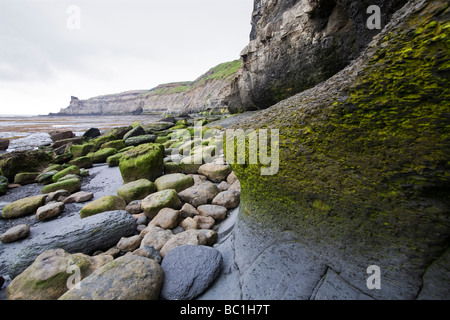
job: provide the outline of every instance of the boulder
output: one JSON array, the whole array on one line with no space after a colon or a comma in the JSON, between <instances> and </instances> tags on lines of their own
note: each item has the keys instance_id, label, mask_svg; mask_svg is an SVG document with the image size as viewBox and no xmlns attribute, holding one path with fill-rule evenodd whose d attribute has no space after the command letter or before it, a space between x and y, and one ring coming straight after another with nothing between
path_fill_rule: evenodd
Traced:
<instances>
[{"instance_id":1,"label":"boulder","mask_svg":"<svg viewBox=\"0 0 450 320\"><path fill-rule=\"evenodd\" d=\"M220 192L212 201L212 204L222 206L228 209L232 209L238 207L240 203L240 192L236 191L222 191L224 192Z\"/></svg>"},{"instance_id":2,"label":"boulder","mask_svg":"<svg viewBox=\"0 0 450 320\"><path fill-rule=\"evenodd\" d=\"M132 137L131 137L125 140L125 145L128 146L136 146L149 143L154 143L158 136L150 134L145 134L147 135L143 135Z\"/></svg>"},{"instance_id":3,"label":"boulder","mask_svg":"<svg viewBox=\"0 0 450 320\"><path fill-rule=\"evenodd\" d=\"M160 177L155 180L155 184L158 191L169 189L175 189L178 193L194 185L194 181L193 177L180 173L175 173L173 174L167 174Z\"/></svg>"},{"instance_id":4,"label":"boulder","mask_svg":"<svg viewBox=\"0 0 450 320\"><path fill-rule=\"evenodd\" d=\"M222 165L210 163L208 163L203 165L198 169L198 173L204 175L210 180L218 183L225 180L232 171L231 167L226 165Z\"/></svg>"},{"instance_id":5,"label":"boulder","mask_svg":"<svg viewBox=\"0 0 450 320\"><path fill-rule=\"evenodd\" d=\"M198 215L193 217L194 221L196 221L199 229L212 229L215 224L215 219L209 216L204 216Z\"/></svg>"},{"instance_id":6,"label":"boulder","mask_svg":"<svg viewBox=\"0 0 450 320\"><path fill-rule=\"evenodd\" d=\"M126 237L122 237L118 243L117 243L116 247L123 252L131 252L138 248L143 238L141 235L134 235L136 236Z\"/></svg>"},{"instance_id":7,"label":"boulder","mask_svg":"<svg viewBox=\"0 0 450 320\"><path fill-rule=\"evenodd\" d=\"M70 153L65 153L63 154L57 155L57 156L53 158L52 163L59 164L64 164L70 161L73 157L74 156Z\"/></svg>"},{"instance_id":8,"label":"boulder","mask_svg":"<svg viewBox=\"0 0 450 320\"><path fill-rule=\"evenodd\" d=\"M148 224L153 225L160 227L164 229L172 229L176 227L179 223L181 218L180 213L180 211L169 208L162 208L158 213L152 220L152 221Z\"/></svg>"},{"instance_id":9,"label":"boulder","mask_svg":"<svg viewBox=\"0 0 450 320\"><path fill-rule=\"evenodd\" d=\"M14 179L14 183L17 184L24 185L31 184L35 182L37 177L40 174L37 172L22 172L24 173L19 173L15 175Z\"/></svg>"},{"instance_id":10,"label":"boulder","mask_svg":"<svg viewBox=\"0 0 450 320\"><path fill-rule=\"evenodd\" d=\"M47 195L40 195L36 196L33 196L21 199L8 204L3 208L2 212L2 216L4 219L17 218L32 214L34 214L40 206L44 205Z\"/></svg>"},{"instance_id":11,"label":"boulder","mask_svg":"<svg viewBox=\"0 0 450 320\"><path fill-rule=\"evenodd\" d=\"M186 189L179 193L179 196L182 201L190 204L195 207L197 207L200 205L211 203L214 198L220 191L215 184L209 181L203 182L205 183L198 184Z\"/></svg>"},{"instance_id":12,"label":"boulder","mask_svg":"<svg viewBox=\"0 0 450 320\"><path fill-rule=\"evenodd\" d=\"M119 166L121 157L122 157L123 153L121 152L120 152L116 154L108 157L106 161L107 165L110 167L115 167Z\"/></svg>"},{"instance_id":13,"label":"boulder","mask_svg":"<svg viewBox=\"0 0 450 320\"><path fill-rule=\"evenodd\" d=\"M29 236L30 232L30 228L28 225L22 224L13 227L9 229L1 235L0 236L0 241L4 243L9 243L17 241L25 238Z\"/></svg>"},{"instance_id":14,"label":"boulder","mask_svg":"<svg viewBox=\"0 0 450 320\"><path fill-rule=\"evenodd\" d=\"M202 205L198 207L197 208L197 209L202 216L212 217L215 221L221 221L225 219L227 217L228 211L225 207L218 205Z\"/></svg>"},{"instance_id":15,"label":"boulder","mask_svg":"<svg viewBox=\"0 0 450 320\"><path fill-rule=\"evenodd\" d=\"M185 203L181 209L180 212L181 217L184 218L193 217L200 214L197 209L190 204L189 203Z\"/></svg>"},{"instance_id":16,"label":"boulder","mask_svg":"<svg viewBox=\"0 0 450 320\"><path fill-rule=\"evenodd\" d=\"M161 293L161 298L168 300L192 300L198 296L210 286L220 272L223 258L220 252L213 248L205 246L185 245L172 249L164 258L161 265L164 272L164 281Z\"/></svg>"},{"instance_id":17,"label":"boulder","mask_svg":"<svg viewBox=\"0 0 450 320\"><path fill-rule=\"evenodd\" d=\"M203 162L203 159L201 154L197 155L187 156L182 159L179 164L182 171L186 174L194 174L198 173L198 169L202 166Z\"/></svg>"},{"instance_id":18,"label":"boulder","mask_svg":"<svg viewBox=\"0 0 450 320\"><path fill-rule=\"evenodd\" d=\"M83 137L88 138L95 138L101 135L100 130L97 128L90 128L90 129L86 131L83 135Z\"/></svg>"},{"instance_id":19,"label":"boulder","mask_svg":"<svg viewBox=\"0 0 450 320\"><path fill-rule=\"evenodd\" d=\"M80 191L78 192L73 194L64 199L63 202L64 204L73 203L81 203L86 202L90 200L94 197L94 194L91 192Z\"/></svg>"},{"instance_id":20,"label":"boulder","mask_svg":"<svg viewBox=\"0 0 450 320\"><path fill-rule=\"evenodd\" d=\"M139 234L144 237L141 242L140 247L142 248L146 246L152 246L155 250L160 251L162 248L174 235L170 230L163 229L154 225L150 225Z\"/></svg>"},{"instance_id":21,"label":"boulder","mask_svg":"<svg viewBox=\"0 0 450 320\"><path fill-rule=\"evenodd\" d=\"M52 141L55 142L61 140L73 138L75 136L73 132L69 130L62 131L58 130L54 131L50 131L49 134Z\"/></svg>"},{"instance_id":22,"label":"boulder","mask_svg":"<svg viewBox=\"0 0 450 320\"><path fill-rule=\"evenodd\" d=\"M120 161L119 167L124 183L126 183L141 179L145 179L153 181L162 174L163 170L164 147L159 144L143 144L124 153Z\"/></svg>"},{"instance_id":23,"label":"boulder","mask_svg":"<svg viewBox=\"0 0 450 320\"><path fill-rule=\"evenodd\" d=\"M176 191L172 189L169 189L161 191L149 195L142 201L141 206L142 209L145 213L147 217L151 218L155 217L158 212L162 209L165 208L180 209L181 205L180 200Z\"/></svg>"},{"instance_id":24,"label":"boulder","mask_svg":"<svg viewBox=\"0 0 450 320\"><path fill-rule=\"evenodd\" d=\"M6 177L0 176L0 196L5 194L8 190L9 181L8 180Z\"/></svg>"},{"instance_id":25,"label":"boulder","mask_svg":"<svg viewBox=\"0 0 450 320\"><path fill-rule=\"evenodd\" d=\"M154 183L146 179L138 179L140 180L133 181L125 184L117 190L117 195L122 198L128 203L129 203L135 200L141 200L148 196L156 191L156 187Z\"/></svg>"},{"instance_id":26,"label":"boulder","mask_svg":"<svg viewBox=\"0 0 450 320\"><path fill-rule=\"evenodd\" d=\"M0 156L0 174L8 179L8 180L13 181L16 174L22 172L38 172L42 168L48 165L52 159L51 154L41 150L35 150L31 151L16 151L4 154Z\"/></svg>"},{"instance_id":27,"label":"boulder","mask_svg":"<svg viewBox=\"0 0 450 320\"><path fill-rule=\"evenodd\" d=\"M88 277L81 281L78 288L73 288L60 297L60 300L157 300L163 283L164 273L160 265L154 260L134 255L127 255L120 257L98 269Z\"/></svg>"},{"instance_id":28,"label":"boulder","mask_svg":"<svg viewBox=\"0 0 450 320\"><path fill-rule=\"evenodd\" d=\"M36 177L36 181L41 184L44 185L50 184L53 183L52 177L59 171L49 171L40 174Z\"/></svg>"},{"instance_id":29,"label":"boulder","mask_svg":"<svg viewBox=\"0 0 450 320\"><path fill-rule=\"evenodd\" d=\"M90 155L90 157L93 163L106 163L107 158L117 153L117 149L111 148L105 148L97 151Z\"/></svg>"},{"instance_id":30,"label":"boulder","mask_svg":"<svg viewBox=\"0 0 450 320\"><path fill-rule=\"evenodd\" d=\"M92 143L85 143L87 144L76 145L72 145L69 147L69 151L73 156L75 158L83 157L92 152L96 151L96 146Z\"/></svg>"},{"instance_id":31,"label":"boulder","mask_svg":"<svg viewBox=\"0 0 450 320\"><path fill-rule=\"evenodd\" d=\"M122 198L115 196L104 196L87 204L80 210L80 216L82 219L99 213L117 210L124 210L126 206L126 202Z\"/></svg>"},{"instance_id":32,"label":"boulder","mask_svg":"<svg viewBox=\"0 0 450 320\"><path fill-rule=\"evenodd\" d=\"M83 156L74 159L68 162L69 165L74 165L81 169L81 168L85 168L85 169L93 167L93 164L91 158L87 156Z\"/></svg>"},{"instance_id":33,"label":"boulder","mask_svg":"<svg viewBox=\"0 0 450 320\"><path fill-rule=\"evenodd\" d=\"M101 149L112 148L117 149L115 150L120 150L126 147L125 143L121 138L120 140L116 140L112 141L102 144Z\"/></svg>"},{"instance_id":34,"label":"boulder","mask_svg":"<svg viewBox=\"0 0 450 320\"><path fill-rule=\"evenodd\" d=\"M145 131L140 125L134 128L124 135L123 140L127 140L128 138L135 137L143 135L147 134L146 133Z\"/></svg>"},{"instance_id":35,"label":"boulder","mask_svg":"<svg viewBox=\"0 0 450 320\"><path fill-rule=\"evenodd\" d=\"M134 235L136 230L135 220L130 214L125 211L112 211L101 213L81 220L77 214L71 215L64 218L64 223L62 224L59 218L34 226L32 231L33 237L25 239L19 242L8 244L8 250L0 253L0 274L8 274L11 278L15 277L28 267L36 258L40 254L46 250L60 248L70 253L78 253L91 254L99 250L105 250L116 245L119 240L123 237L128 237Z\"/></svg>"},{"instance_id":36,"label":"boulder","mask_svg":"<svg viewBox=\"0 0 450 320\"><path fill-rule=\"evenodd\" d=\"M0 139L0 150L3 151L8 149L10 142L10 140L6 139Z\"/></svg>"},{"instance_id":37,"label":"boulder","mask_svg":"<svg viewBox=\"0 0 450 320\"><path fill-rule=\"evenodd\" d=\"M52 178L53 182L57 182L63 177L67 175L72 174L78 175L80 172L80 168L75 165L73 165L55 174Z\"/></svg>"},{"instance_id":38,"label":"boulder","mask_svg":"<svg viewBox=\"0 0 450 320\"><path fill-rule=\"evenodd\" d=\"M81 183L80 179L76 178L68 180L66 180L59 182L54 183L44 186L41 192L43 194L49 193L52 192L63 189L69 191L67 192L74 193L80 191L81 187Z\"/></svg>"},{"instance_id":39,"label":"boulder","mask_svg":"<svg viewBox=\"0 0 450 320\"><path fill-rule=\"evenodd\" d=\"M191 229L186 231L179 233L170 238L164 245L161 249L160 253L163 258L172 250L177 247L184 245L202 245L206 244L206 237L201 233L197 230Z\"/></svg>"},{"instance_id":40,"label":"boulder","mask_svg":"<svg viewBox=\"0 0 450 320\"><path fill-rule=\"evenodd\" d=\"M182 171L179 164L172 162L164 162L164 173L166 174L181 173Z\"/></svg>"},{"instance_id":41,"label":"boulder","mask_svg":"<svg viewBox=\"0 0 450 320\"><path fill-rule=\"evenodd\" d=\"M105 256L107 255L92 257L78 253L74 254L70 254L62 249L51 249L40 254L32 264L12 281L7 288L6 292L8 300L56 300L64 293L69 290L68 286L71 282L74 272L79 272L79 281L88 276L96 269L109 262L113 259L112 256Z\"/></svg>"},{"instance_id":42,"label":"boulder","mask_svg":"<svg viewBox=\"0 0 450 320\"><path fill-rule=\"evenodd\" d=\"M57 216L63 212L65 206L64 203L60 202L52 202L38 208L36 212L36 219L39 221L43 221L51 219Z\"/></svg>"}]
</instances>

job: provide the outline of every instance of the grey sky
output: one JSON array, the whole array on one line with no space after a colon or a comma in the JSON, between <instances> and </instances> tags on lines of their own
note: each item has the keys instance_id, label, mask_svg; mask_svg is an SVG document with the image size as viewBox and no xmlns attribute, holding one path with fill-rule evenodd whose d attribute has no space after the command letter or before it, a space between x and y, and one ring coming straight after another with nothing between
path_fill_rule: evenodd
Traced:
<instances>
[{"instance_id":1,"label":"grey sky","mask_svg":"<svg viewBox=\"0 0 450 320\"><path fill-rule=\"evenodd\" d=\"M179 81L193 80L217 64L239 58L239 53L248 44L253 0L82 0L0 0L0 114L47 114L68 106L71 95L84 99L100 95L138 89L149 89L163 83ZM75 17L67 11L72 4L80 8L80 29L71 29L66 25L69 19Z\"/></svg>"}]
</instances>

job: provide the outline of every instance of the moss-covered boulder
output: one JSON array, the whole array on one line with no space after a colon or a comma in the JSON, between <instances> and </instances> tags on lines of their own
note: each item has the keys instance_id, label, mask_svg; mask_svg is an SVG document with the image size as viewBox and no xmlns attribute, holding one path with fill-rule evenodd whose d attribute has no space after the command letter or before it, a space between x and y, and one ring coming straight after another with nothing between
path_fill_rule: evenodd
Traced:
<instances>
[{"instance_id":1,"label":"moss-covered boulder","mask_svg":"<svg viewBox=\"0 0 450 320\"><path fill-rule=\"evenodd\" d=\"M163 171L164 147L159 144L143 144L124 153L120 161L119 167L124 183L126 183L141 179L145 179L153 181L161 175Z\"/></svg>"},{"instance_id":2,"label":"moss-covered boulder","mask_svg":"<svg viewBox=\"0 0 450 320\"><path fill-rule=\"evenodd\" d=\"M87 155L87 154L91 152L95 152L97 149L97 148L94 143L84 143L86 144L78 145L74 145L70 146L69 151L73 156L75 158L83 157Z\"/></svg>"},{"instance_id":3,"label":"moss-covered boulder","mask_svg":"<svg viewBox=\"0 0 450 320\"><path fill-rule=\"evenodd\" d=\"M155 142L156 138L157 138L156 135L150 135L146 134L146 135L131 137L125 140L126 147L127 146L137 146L142 144L151 143Z\"/></svg>"},{"instance_id":4,"label":"moss-covered boulder","mask_svg":"<svg viewBox=\"0 0 450 320\"><path fill-rule=\"evenodd\" d=\"M164 165L164 172L165 174L182 173L182 171L179 164L172 162L165 162Z\"/></svg>"},{"instance_id":5,"label":"moss-covered boulder","mask_svg":"<svg viewBox=\"0 0 450 320\"><path fill-rule=\"evenodd\" d=\"M43 194L49 193L52 192L59 190L66 190L70 192L70 193L74 193L80 191L81 187L81 183L80 179L76 178L68 180L66 180L54 183L44 186L41 192Z\"/></svg>"},{"instance_id":6,"label":"moss-covered boulder","mask_svg":"<svg viewBox=\"0 0 450 320\"><path fill-rule=\"evenodd\" d=\"M59 172L57 171L50 171L39 174L36 178L36 181L41 184L44 185L50 184L54 182L53 181L52 179L55 174Z\"/></svg>"},{"instance_id":7,"label":"moss-covered boulder","mask_svg":"<svg viewBox=\"0 0 450 320\"><path fill-rule=\"evenodd\" d=\"M5 219L17 218L32 214L34 214L40 206L44 205L47 195L37 195L39 196L34 196L21 199L13 202L5 206L2 211L2 217Z\"/></svg>"},{"instance_id":8,"label":"moss-covered boulder","mask_svg":"<svg viewBox=\"0 0 450 320\"><path fill-rule=\"evenodd\" d=\"M0 158L0 175L4 176L10 181L14 181L14 178L17 173L26 172L39 172L49 164L52 159L52 155L42 150L34 150L32 151L19 151L8 153L3 154Z\"/></svg>"},{"instance_id":9,"label":"moss-covered boulder","mask_svg":"<svg viewBox=\"0 0 450 320\"><path fill-rule=\"evenodd\" d=\"M69 165L74 165L81 169L81 168L88 169L86 168L91 168L93 165L93 163L90 157L86 156L82 156L74 159L68 162Z\"/></svg>"},{"instance_id":10,"label":"moss-covered boulder","mask_svg":"<svg viewBox=\"0 0 450 320\"><path fill-rule=\"evenodd\" d=\"M8 180L6 177L0 176L0 196L5 194L8 190L9 181Z\"/></svg>"},{"instance_id":11,"label":"moss-covered boulder","mask_svg":"<svg viewBox=\"0 0 450 320\"><path fill-rule=\"evenodd\" d=\"M167 174L160 177L155 180L155 184L158 191L169 189L173 189L180 192L194 185L194 180L192 176L187 175L180 173L176 173L172 174Z\"/></svg>"},{"instance_id":12,"label":"moss-covered boulder","mask_svg":"<svg viewBox=\"0 0 450 320\"><path fill-rule=\"evenodd\" d=\"M124 185L117 190L117 195L122 198L128 203L134 200L142 200L150 194L156 192L156 187L154 183L146 179L141 179L134 181L130 182Z\"/></svg>"},{"instance_id":13,"label":"moss-covered boulder","mask_svg":"<svg viewBox=\"0 0 450 320\"><path fill-rule=\"evenodd\" d=\"M40 174L37 172L23 172L15 175L14 179L14 183L17 184L24 185L31 184L35 182L37 177Z\"/></svg>"},{"instance_id":14,"label":"moss-covered boulder","mask_svg":"<svg viewBox=\"0 0 450 320\"><path fill-rule=\"evenodd\" d=\"M120 210L124 210L126 206L125 200L119 197L110 195L112 196L105 196L91 202L85 205L80 211L80 218L84 218L100 213L110 211Z\"/></svg>"},{"instance_id":15,"label":"moss-covered boulder","mask_svg":"<svg viewBox=\"0 0 450 320\"><path fill-rule=\"evenodd\" d=\"M116 127L109 130L108 131L97 138L91 141L97 148L101 147L103 144L112 141L122 139L126 133L132 129L132 128L133 127L130 126L126 127Z\"/></svg>"},{"instance_id":16,"label":"moss-covered boulder","mask_svg":"<svg viewBox=\"0 0 450 320\"><path fill-rule=\"evenodd\" d=\"M154 218L161 209L165 208L180 209L181 207L181 202L176 191L173 189L168 189L151 194L144 199L141 204L141 209L145 212L146 216L150 218Z\"/></svg>"},{"instance_id":17,"label":"moss-covered boulder","mask_svg":"<svg viewBox=\"0 0 450 320\"><path fill-rule=\"evenodd\" d=\"M71 166L55 174L52 178L53 182L57 182L58 181L63 177L70 174L74 174L78 175L80 172L80 170L78 166L74 165Z\"/></svg>"},{"instance_id":18,"label":"moss-covered boulder","mask_svg":"<svg viewBox=\"0 0 450 320\"><path fill-rule=\"evenodd\" d=\"M196 154L194 155L185 157L181 160L180 165L181 170L186 174L194 174L198 173L198 169L202 166L203 162L203 158L201 154Z\"/></svg>"},{"instance_id":19,"label":"moss-covered boulder","mask_svg":"<svg viewBox=\"0 0 450 320\"><path fill-rule=\"evenodd\" d=\"M75 285L74 280L70 281L75 271L79 271L79 281L88 276L96 269L109 262L113 259L112 256L102 255L91 257L82 253L70 254L62 249L52 249L42 252L28 268L15 278L8 286L6 292L8 300L55 300L69 290L68 284Z\"/></svg>"},{"instance_id":20,"label":"moss-covered boulder","mask_svg":"<svg viewBox=\"0 0 450 320\"><path fill-rule=\"evenodd\" d=\"M120 139L121 140L116 140L105 143L101 146L101 149L109 148L113 148L117 150L120 150L126 147L124 140Z\"/></svg>"},{"instance_id":21,"label":"moss-covered boulder","mask_svg":"<svg viewBox=\"0 0 450 320\"><path fill-rule=\"evenodd\" d=\"M236 123L231 129L257 129L260 136L268 129L267 155L273 154L272 163L245 164L231 164L241 183L240 231L235 233L237 255L245 258L256 275L259 271L258 264L249 261L254 258L270 259L268 247L280 242L301 244L305 249L318 254L322 263L337 272L341 281L374 298L389 299L416 299L426 281L433 281L429 267L447 251L450 226L448 220L450 175L449 76L450 43L448 36L450 30L448 1L409 2L360 57L348 67L320 85L279 103L264 111L257 112ZM366 283L368 268L371 264L381 267L382 290L369 290ZM246 241L258 235L258 230L265 230L260 244ZM263 277L259 283L255 277L252 286L264 287L269 278ZM291 272L302 264L294 260L289 265ZM450 279L448 269L441 274L440 279ZM446 285L436 278L433 285L438 288ZM237 142L237 146L248 146L248 142ZM235 157L227 152L228 163ZM271 137L271 129L280 131ZM438 263L450 265L447 259Z\"/></svg>"},{"instance_id":22,"label":"moss-covered boulder","mask_svg":"<svg viewBox=\"0 0 450 320\"><path fill-rule=\"evenodd\" d=\"M117 149L111 148L104 148L106 149L101 149L91 154L90 157L93 163L105 163L108 157L109 157L117 153Z\"/></svg>"},{"instance_id":23,"label":"moss-covered boulder","mask_svg":"<svg viewBox=\"0 0 450 320\"><path fill-rule=\"evenodd\" d=\"M123 153L121 152L120 152L116 154L108 157L106 161L107 165L110 167L115 167L119 166L121 157L122 157Z\"/></svg>"}]
</instances>

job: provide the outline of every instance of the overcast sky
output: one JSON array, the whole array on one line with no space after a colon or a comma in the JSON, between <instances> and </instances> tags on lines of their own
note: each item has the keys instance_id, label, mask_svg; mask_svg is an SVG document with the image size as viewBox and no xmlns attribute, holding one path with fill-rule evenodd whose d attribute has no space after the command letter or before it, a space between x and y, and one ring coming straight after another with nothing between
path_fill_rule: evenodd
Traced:
<instances>
[{"instance_id":1,"label":"overcast sky","mask_svg":"<svg viewBox=\"0 0 450 320\"><path fill-rule=\"evenodd\" d=\"M248 44L253 0L70 0L0 0L0 114L45 114L58 111L68 106L72 95L84 100L99 95L139 89L150 89L162 83L194 80L209 69L220 63L237 59L242 49Z\"/></svg>"}]
</instances>

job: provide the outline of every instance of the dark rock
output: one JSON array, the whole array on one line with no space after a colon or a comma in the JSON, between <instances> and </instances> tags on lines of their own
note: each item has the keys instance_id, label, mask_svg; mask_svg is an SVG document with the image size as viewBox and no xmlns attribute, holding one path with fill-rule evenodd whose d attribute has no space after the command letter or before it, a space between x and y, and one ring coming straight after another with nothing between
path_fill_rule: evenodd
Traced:
<instances>
[{"instance_id":1,"label":"dark rock","mask_svg":"<svg viewBox=\"0 0 450 320\"><path fill-rule=\"evenodd\" d=\"M0 196L5 194L8 190L9 181L8 180L6 177L0 176Z\"/></svg>"},{"instance_id":2,"label":"dark rock","mask_svg":"<svg viewBox=\"0 0 450 320\"><path fill-rule=\"evenodd\" d=\"M7 150L9 146L10 140L6 139L0 139L0 150Z\"/></svg>"},{"instance_id":3,"label":"dark rock","mask_svg":"<svg viewBox=\"0 0 450 320\"><path fill-rule=\"evenodd\" d=\"M222 257L219 251L211 247L186 245L187 246L180 246L171 250L165 257L162 262L161 266L164 271L164 283L161 292L161 298L168 300L190 300L195 298L209 287L219 273L222 262Z\"/></svg>"},{"instance_id":4,"label":"dark rock","mask_svg":"<svg viewBox=\"0 0 450 320\"><path fill-rule=\"evenodd\" d=\"M41 150L35 150L31 151L19 151L3 154L0 158L0 174L7 178L8 180L13 181L16 174L22 172L36 172L48 165L52 159L52 156L46 152Z\"/></svg>"},{"instance_id":5,"label":"dark rock","mask_svg":"<svg viewBox=\"0 0 450 320\"><path fill-rule=\"evenodd\" d=\"M96 128L90 128L90 129L86 131L83 135L83 137L90 138L95 138L101 135L100 130Z\"/></svg>"},{"instance_id":6,"label":"dark rock","mask_svg":"<svg viewBox=\"0 0 450 320\"><path fill-rule=\"evenodd\" d=\"M144 135L146 134L145 130L140 126L137 126L124 135L123 140L127 140L128 138L135 137L139 136Z\"/></svg>"},{"instance_id":7,"label":"dark rock","mask_svg":"<svg viewBox=\"0 0 450 320\"><path fill-rule=\"evenodd\" d=\"M63 146L72 145L82 145L84 141L83 137L73 137L75 138L71 138L60 140L57 141L52 144L51 143L51 147L55 149L59 148Z\"/></svg>"},{"instance_id":8,"label":"dark rock","mask_svg":"<svg viewBox=\"0 0 450 320\"><path fill-rule=\"evenodd\" d=\"M135 233L136 227L135 220L130 214L125 211L112 211L98 214L84 219L80 219L78 213L64 218L64 225L57 219L33 226L32 237L26 239L20 242L12 243L8 245L8 250L3 250L0 254L0 273L9 275L13 278L19 274L29 266L39 254L46 250L60 248L70 253L79 253L90 254L98 250L105 250L114 246L123 237L131 236Z\"/></svg>"},{"instance_id":9,"label":"dark rock","mask_svg":"<svg viewBox=\"0 0 450 320\"><path fill-rule=\"evenodd\" d=\"M126 147L127 146L136 146L147 143L151 143L155 142L156 138L157 138L156 135L148 134L144 134L146 135L134 136L136 137L131 137L125 140Z\"/></svg>"},{"instance_id":10,"label":"dark rock","mask_svg":"<svg viewBox=\"0 0 450 320\"><path fill-rule=\"evenodd\" d=\"M61 140L73 138L75 136L73 132L68 130L64 131L55 130L57 131L53 131L49 132L50 137L53 142L55 142Z\"/></svg>"}]
</instances>

